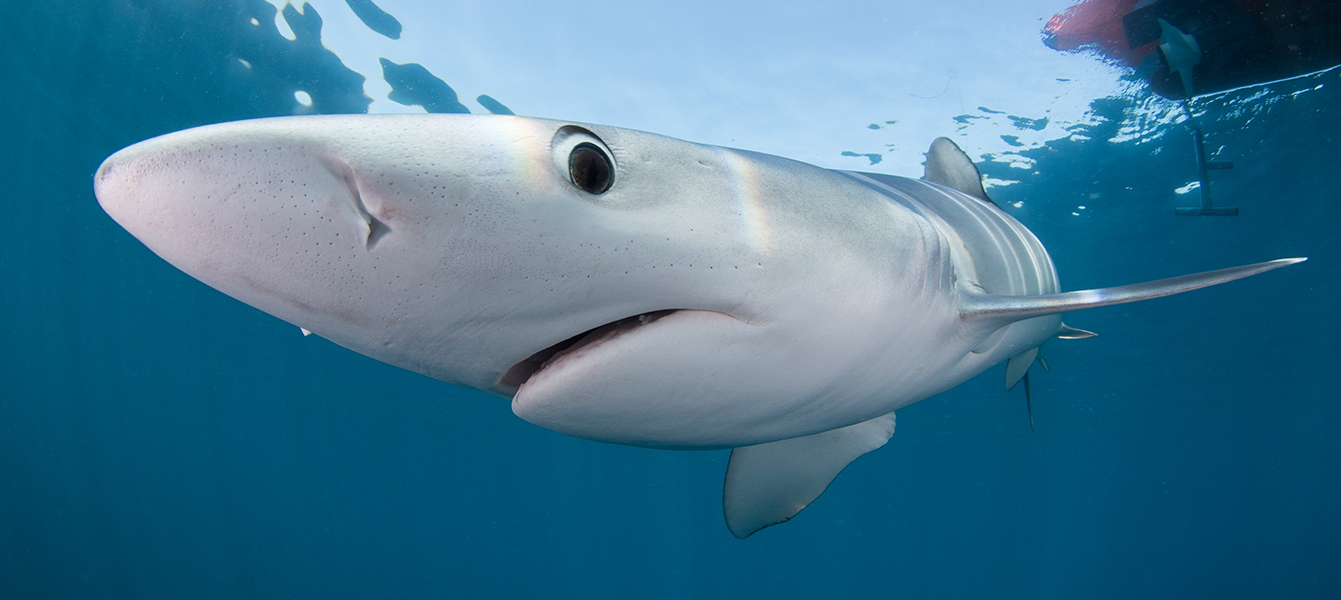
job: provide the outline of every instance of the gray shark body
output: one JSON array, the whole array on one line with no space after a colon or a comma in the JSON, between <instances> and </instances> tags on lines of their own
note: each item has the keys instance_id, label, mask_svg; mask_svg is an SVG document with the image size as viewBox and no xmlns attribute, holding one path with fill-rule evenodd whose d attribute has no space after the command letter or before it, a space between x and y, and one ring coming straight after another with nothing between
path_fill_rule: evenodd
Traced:
<instances>
[{"instance_id":1,"label":"gray shark body","mask_svg":"<svg viewBox=\"0 0 1341 600\"><path fill-rule=\"evenodd\" d=\"M738 538L790 518L812 501L851 460L886 443L894 429L894 410L951 388L996 364L1009 360L1008 385L1024 376L1039 347L1051 338L1086 335L1061 324L1060 313L1176 293L1243 277L1302 260L1289 259L1124 287L1063 294L1045 248L1025 227L990 202L971 161L947 139L932 144L924 180L829 170L769 155L710 146L619 128L507 116L418 115L293 117L222 124L179 132L137 144L109 157L94 179L99 202L115 220L176 267L227 294L362 354L442 380L508 398L518 416L550 430L599 441L671 449L733 448L724 497L728 527Z\"/></svg>"}]
</instances>

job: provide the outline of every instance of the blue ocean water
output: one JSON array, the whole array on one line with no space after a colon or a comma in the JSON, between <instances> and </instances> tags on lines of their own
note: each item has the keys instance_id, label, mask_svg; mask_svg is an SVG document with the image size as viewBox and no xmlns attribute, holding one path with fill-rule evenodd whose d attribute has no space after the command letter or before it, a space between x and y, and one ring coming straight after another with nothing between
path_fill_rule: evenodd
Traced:
<instances>
[{"instance_id":1,"label":"blue ocean water","mask_svg":"<svg viewBox=\"0 0 1341 600\"><path fill-rule=\"evenodd\" d=\"M1052 373L1034 373L1032 433L1019 392L1003 393L999 367L945 394L899 411L899 430L886 447L853 463L817 502L791 522L738 542L721 525L721 483L727 452L656 452L561 437L518 420L503 400L453 387L361 357L232 300L167 265L109 219L92 198L91 175L106 155L142 139L199 124L292 113L294 88L311 92L313 112L365 111L362 80L313 40L320 18L294 14L295 43L243 23L273 20L273 7L261 2L117 2L58 1L7 6L0 67L11 87L1 98L8 250L0 256L0 376L0 598L183 597L744 598L886 596L916 598L1341 597L1341 441L1335 375L1340 211L1332 175L1340 133L1337 70L1221 96L1198 105L1209 142L1236 162L1235 170L1215 174L1217 200L1242 209L1237 218L1174 218L1173 207L1195 203L1195 194L1169 197L1192 169L1192 145L1182 124L1152 125L1144 138L1120 135L1151 106L1139 92L1093 103L1094 123L1077 136L1020 152L1035 164L1024 177L1001 163L984 163L985 175L1021 181L992 193L1049 246L1066 289L1085 289L1289 256L1310 256L1304 264L1210 290L1074 315L1067 321L1101 337L1045 347ZM421 79L401 90L406 99L436 83Z\"/></svg>"}]
</instances>

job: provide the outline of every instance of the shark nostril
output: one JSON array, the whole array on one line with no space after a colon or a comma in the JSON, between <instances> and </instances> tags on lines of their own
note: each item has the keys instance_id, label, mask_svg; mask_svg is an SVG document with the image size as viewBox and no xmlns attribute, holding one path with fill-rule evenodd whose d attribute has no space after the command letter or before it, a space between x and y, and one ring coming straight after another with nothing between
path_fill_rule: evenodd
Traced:
<instances>
[{"instance_id":1,"label":"shark nostril","mask_svg":"<svg viewBox=\"0 0 1341 600\"><path fill-rule=\"evenodd\" d=\"M363 193L360 188L359 181L351 167L341 162L334 166L332 171L342 179L350 196L353 209L366 226L365 236L365 248L370 251L391 229L382 221L373 216L367 209L363 200Z\"/></svg>"}]
</instances>

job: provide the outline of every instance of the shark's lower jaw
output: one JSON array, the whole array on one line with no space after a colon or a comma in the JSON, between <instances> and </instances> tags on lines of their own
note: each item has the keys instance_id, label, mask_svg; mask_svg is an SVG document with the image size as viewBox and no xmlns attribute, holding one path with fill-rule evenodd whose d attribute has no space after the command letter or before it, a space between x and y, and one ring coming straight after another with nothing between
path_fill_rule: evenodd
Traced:
<instances>
[{"instance_id":1,"label":"shark's lower jaw","mask_svg":"<svg viewBox=\"0 0 1341 600\"><path fill-rule=\"evenodd\" d=\"M585 331L535 353L526 359L510 367L499 380L499 385L515 392L534 375L547 367L583 350L652 323L679 310L680 309L665 309L631 316Z\"/></svg>"},{"instance_id":2,"label":"shark's lower jaw","mask_svg":"<svg viewBox=\"0 0 1341 600\"><path fill-rule=\"evenodd\" d=\"M524 420L555 432L591 440L644 447L698 449L731 447L786 437L771 430L780 426L773 417L774 406L763 400L778 395L779 378L767 376L779 361L761 357L775 354L778 346L769 342L776 328L754 324L724 312L696 308L648 312L591 329L566 348L559 344L535 356L513 373L517 379L531 371L512 396L512 412Z\"/></svg>"}]
</instances>

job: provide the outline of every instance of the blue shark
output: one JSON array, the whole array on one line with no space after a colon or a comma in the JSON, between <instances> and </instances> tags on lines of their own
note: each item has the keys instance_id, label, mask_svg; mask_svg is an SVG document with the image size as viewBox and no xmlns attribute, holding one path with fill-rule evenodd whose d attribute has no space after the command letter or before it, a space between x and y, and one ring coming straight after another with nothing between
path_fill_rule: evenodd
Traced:
<instances>
[{"instance_id":1,"label":"blue shark","mask_svg":"<svg viewBox=\"0 0 1341 600\"><path fill-rule=\"evenodd\" d=\"M507 398L517 416L552 431L597 441L665 449L732 449L722 498L728 529L739 538L791 518L813 501L852 460L885 444L894 431L896 410L947 390L1005 361L1008 386L1025 377L1041 346L1051 339L1092 335L1062 324L1063 313L1179 293L1242 278L1305 260L1285 259L1120 287L1062 293L1051 258L1034 234L989 200L973 162L945 137L931 144L923 179L831 170L771 155L706 145L615 127L511 116L433 115L287 117L211 125L166 135L125 148L107 159L95 175L95 196L110 216L167 262L228 295L364 355L450 383Z\"/></svg>"}]
</instances>

